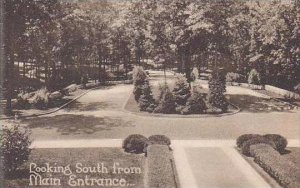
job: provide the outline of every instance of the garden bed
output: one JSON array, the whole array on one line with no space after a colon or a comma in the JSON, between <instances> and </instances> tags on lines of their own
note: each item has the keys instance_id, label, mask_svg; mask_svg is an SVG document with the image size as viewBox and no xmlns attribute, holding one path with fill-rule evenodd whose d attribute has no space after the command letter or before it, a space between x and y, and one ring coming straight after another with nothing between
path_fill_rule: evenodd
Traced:
<instances>
[{"instance_id":1,"label":"garden bed","mask_svg":"<svg viewBox=\"0 0 300 188\"><path fill-rule=\"evenodd\" d=\"M29 166L31 162L32 171L37 172L39 168L35 168L35 164L39 167L45 167L48 162L50 166L55 167L61 166L65 167L70 164L70 167L72 174L76 175L76 178L85 178L85 173L80 171L85 169L82 167L95 167L99 164L101 170L94 173L87 173L89 179L101 179L99 178L109 179L114 178L119 180L119 184L125 180L127 186L139 188L144 187L145 157L144 155L130 154L126 153L120 148L79 148L67 149L63 148L61 149L34 149L31 154L28 162L24 164L19 174L15 174L14 177L8 178L5 179L5 188L12 188L43 187L53 187L62 188L71 187L68 183L71 177L62 173L62 171L56 173L52 170L45 173L39 173L43 178L48 177L60 179L61 185L43 186L37 185L33 186L29 186L30 182L29 179ZM104 187L122 187L121 185L109 186L103 186ZM115 173L113 169L114 164L117 167ZM130 169L130 173L124 169ZM69 174L67 169L65 174ZM88 186L91 187L100 187L98 186Z\"/></svg>"}]
</instances>

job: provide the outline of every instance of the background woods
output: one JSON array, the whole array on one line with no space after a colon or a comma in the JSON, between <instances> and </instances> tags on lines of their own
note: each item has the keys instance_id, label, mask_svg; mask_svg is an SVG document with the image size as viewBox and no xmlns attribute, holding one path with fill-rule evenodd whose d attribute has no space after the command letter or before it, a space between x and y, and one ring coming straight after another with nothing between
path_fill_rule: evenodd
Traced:
<instances>
[{"instance_id":1,"label":"background woods","mask_svg":"<svg viewBox=\"0 0 300 188\"><path fill-rule=\"evenodd\" d=\"M165 69L171 69L185 74L189 83L192 79L190 74L195 66L200 74L208 70L212 70L216 67L245 76L244 81L252 69L256 69L261 77L261 84L269 84L291 90L300 82L300 12L299 1L224 1L164 0L143 0L125 1L107 0L91 1L28 0L4 0L5 66L5 81L3 86L7 103L7 109L11 109L11 100L21 91L32 91L45 87L51 91L58 90L72 83L81 83L83 79L88 79L102 82L107 80L126 79L133 66L138 65L148 68Z\"/></svg>"}]
</instances>

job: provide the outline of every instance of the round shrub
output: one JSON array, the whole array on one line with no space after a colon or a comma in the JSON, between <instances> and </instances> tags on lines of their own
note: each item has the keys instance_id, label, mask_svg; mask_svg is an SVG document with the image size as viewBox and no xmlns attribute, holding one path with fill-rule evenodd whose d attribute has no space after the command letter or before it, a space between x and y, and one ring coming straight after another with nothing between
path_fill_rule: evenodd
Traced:
<instances>
[{"instance_id":1,"label":"round shrub","mask_svg":"<svg viewBox=\"0 0 300 188\"><path fill-rule=\"evenodd\" d=\"M288 144L287 139L280 135L276 134L267 134L262 137L264 137L275 143L276 148L275 149L280 152L283 152L285 149L287 145Z\"/></svg>"},{"instance_id":2,"label":"round shrub","mask_svg":"<svg viewBox=\"0 0 300 188\"><path fill-rule=\"evenodd\" d=\"M32 102L34 106L38 109L44 109L48 107L49 103L49 99L50 93L46 88L43 88L35 92L35 96L34 94Z\"/></svg>"},{"instance_id":3,"label":"round shrub","mask_svg":"<svg viewBox=\"0 0 300 188\"><path fill-rule=\"evenodd\" d=\"M170 146L171 145L171 141L167 136L163 135L153 135L148 138L150 144L166 145Z\"/></svg>"},{"instance_id":4,"label":"round shrub","mask_svg":"<svg viewBox=\"0 0 300 188\"><path fill-rule=\"evenodd\" d=\"M236 142L237 146L237 147L241 148L244 143L245 142L253 138L263 137L261 135L257 134L245 134L243 135L242 135L238 137Z\"/></svg>"},{"instance_id":5,"label":"round shrub","mask_svg":"<svg viewBox=\"0 0 300 188\"><path fill-rule=\"evenodd\" d=\"M242 75L238 74L239 73L230 72L226 74L226 82L241 82L242 80Z\"/></svg>"},{"instance_id":6,"label":"round shrub","mask_svg":"<svg viewBox=\"0 0 300 188\"><path fill-rule=\"evenodd\" d=\"M28 160L31 150L29 147L31 143L31 142L29 138L30 134L28 130L27 129L23 130L21 129L19 125L14 125L10 128L6 127L3 127L1 138L1 159L3 162L4 167L3 169L5 173L6 176L9 176L15 173L18 169L24 162Z\"/></svg>"},{"instance_id":7,"label":"round shrub","mask_svg":"<svg viewBox=\"0 0 300 188\"><path fill-rule=\"evenodd\" d=\"M148 140L145 136L138 134L131 134L133 135L130 135L123 141L122 148L126 151L124 152L133 153L139 154L140 153L144 153L148 145Z\"/></svg>"},{"instance_id":8,"label":"round shrub","mask_svg":"<svg viewBox=\"0 0 300 188\"><path fill-rule=\"evenodd\" d=\"M250 146L258 144L267 144L274 148L275 150L276 146L275 143L268 139L262 136L260 137L256 137L246 141L242 144L241 150L243 154L247 156L251 156L250 151Z\"/></svg>"},{"instance_id":9,"label":"round shrub","mask_svg":"<svg viewBox=\"0 0 300 188\"><path fill-rule=\"evenodd\" d=\"M256 69L252 69L249 74L248 79L248 83L251 84L260 85L261 83L261 78L260 74Z\"/></svg>"}]
</instances>

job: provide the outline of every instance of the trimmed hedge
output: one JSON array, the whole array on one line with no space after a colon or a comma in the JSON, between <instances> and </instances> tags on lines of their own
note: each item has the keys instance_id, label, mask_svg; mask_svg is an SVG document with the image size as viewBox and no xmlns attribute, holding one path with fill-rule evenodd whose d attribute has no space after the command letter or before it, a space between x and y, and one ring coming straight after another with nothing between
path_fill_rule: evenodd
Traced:
<instances>
[{"instance_id":1,"label":"trimmed hedge","mask_svg":"<svg viewBox=\"0 0 300 188\"><path fill-rule=\"evenodd\" d=\"M261 135L257 134L245 134L243 135L242 135L238 137L236 142L237 146L237 147L241 148L244 143L245 142L253 138L262 137Z\"/></svg>"},{"instance_id":2,"label":"trimmed hedge","mask_svg":"<svg viewBox=\"0 0 300 188\"><path fill-rule=\"evenodd\" d=\"M133 135L129 135L123 142L122 147L125 151L125 152L132 153L140 154L141 153L145 153L146 149L148 145L148 140L145 136L138 134L131 134Z\"/></svg>"},{"instance_id":3,"label":"trimmed hedge","mask_svg":"<svg viewBox=\"0 0 300 188\"><path fill-rule=\"evenodd\" d=\"M258 144L267 144L274 148L275 150L276 146L275 143L270 140L266 138L261 136L262 137L257 137L250 139L246 141L242 144L241 149L242 153L247 156L251 156L250 150L250 146Z\"/></svg>"},{"instance_id":4,"label":"trimmed hedge","mask_svg":"<svg viewBox=\"0 0 300 188\"><path fill-rule=\"evenodd\" d=\"M275 143L276 149L278 151L281 153L284 151L287 145L288 144L287 139L280 135L276 134L268 134L264 135L264 137L270 140Z\"/></svg>"},{"instance_id":5,"label":"trimmed hedge","mask_svg":"<svg viewBox=\"0 0 300 188\"><path fill-rule=\"evenodd\" d=\"M147 154L148 182L148 186L146 187L155 188L177 188L174 176L174 171L172 165L171 157L172 157L168 146L162 145L150 145L147 149Z\"/></svg>"},{"instance_id":6,"label":"trimmed hedge","mask_svg":"<svg viewBox=\"0 0 300 188\"><path fill-rule=\"evenodd\" d=\"M171 141L167 136L163 135L153 135L148 138L150 144L166 145L169 146L171 145Z\"/></svg>"},{"instance_id":7,"label":"trimmed hedge","mask_svg":"<svg viewBox=\"0 0 300 188\"><path fill-rule=\"evenodd\" d=\"M280 184L284 187L287 188L299 188L300 186L300 168L296 166L295 165L295 164L287 160L278 152L268 144L258 144L250 146L250 152L253 157L254 157L254 161L259 165Z\"/></svg>"}]
</instances>

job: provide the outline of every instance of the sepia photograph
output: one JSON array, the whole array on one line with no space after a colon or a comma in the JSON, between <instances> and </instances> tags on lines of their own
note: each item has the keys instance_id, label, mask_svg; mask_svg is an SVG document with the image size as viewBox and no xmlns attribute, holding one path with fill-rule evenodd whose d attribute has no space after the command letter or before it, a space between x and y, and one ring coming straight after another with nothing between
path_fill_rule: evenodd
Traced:
<instances>
[{"instance_id":1,"label":"sepia photograph","mask_svg":"<svg viewBox=\"0 0 300 188\"><path fill-rule=\"evenodd\" d=\"M300 0L0 0L0 188L221 188L300 188Z\"/></svg>"}]
</instances>

